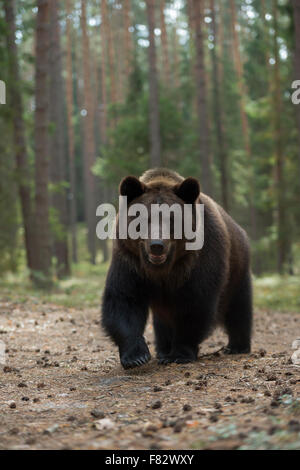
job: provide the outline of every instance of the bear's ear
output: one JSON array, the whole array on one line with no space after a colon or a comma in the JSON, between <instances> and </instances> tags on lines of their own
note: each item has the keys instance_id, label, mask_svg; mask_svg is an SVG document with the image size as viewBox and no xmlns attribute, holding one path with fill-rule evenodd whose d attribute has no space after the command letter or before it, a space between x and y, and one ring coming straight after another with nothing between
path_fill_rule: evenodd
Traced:
<instances>
[{"instance_id":1,"label":"bear's ear","mask_svg":"<svg viewBox=\"0 0 300 470\"><path fill-rule=\"evenodd\" d=\"M175 194L186 203L189 204L193 204L199 196L200 194L200 186L199 182L194 178L190 177L185 179L182 183L176 186L174 190Z\"/></svg>"},{"instance_id":2,"label":"bear's ear","mask_svg":"<svg viewBox=\"0 0 300 470\"><path fill-rule=\"evenodd\" d=\"M139 179L133 176L128 176L121 181L119 191L121 196L127 196L127 202L129 203L143 194L145 193L146 187Z\"/></svg>"}]
</instances>

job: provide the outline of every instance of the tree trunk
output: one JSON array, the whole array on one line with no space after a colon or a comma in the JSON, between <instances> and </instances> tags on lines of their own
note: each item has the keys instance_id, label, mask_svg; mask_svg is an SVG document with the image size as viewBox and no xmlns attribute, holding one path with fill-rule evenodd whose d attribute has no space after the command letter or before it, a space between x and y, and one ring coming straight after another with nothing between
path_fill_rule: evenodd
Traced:
<instances>
[{"instance_id":1,"label":"tree trunk","mask_svg":"<svg viewBox=\"0 0 300 470\"><path fill-rule=\"evenodd\" d=\"M265 0L261 0L261 13L263 20L263 39L266 45L269 45L268 36L268 23L266 19L266 5ZM269 76L271 71L271 67L270 60L269 51L268 47L266 47L265 58L265 59Z\"/></svg>"},{"instance_id":2,"label":"tree trunk","mask_svg":"<svg viewBox=\"0 0 300 470\"><path fill-rule=\"evenodd\" d=\"M32 204L30 186L30 180L28 164L28 158L25 137L25 130L23 116L24 111L21 93L19 86L20 80L20 74L18 60L18 54L16 41L15 12L15 4L14 0L8 2L4 0L5 18L8 26L7 35L7 46L9 54L9 72L11 77L10 84L10 92L11 108L13 112L14 139L18 189L20 198L23 222L25 238L25 244L27 265L30 270L33 268L33 259L35 247L34 234L34 229L32 215Z\"/></svg>"},{"instance_id":3,"label":"tree trunk","mask_svg":"<svg viewBox=\"0 0 300 470\"><path fill-rule=\"evenodd\" d=\"M150 132L151 154L151 167L160 167L162 162L161 155L160 121L159 104L159 92L158 85L157 66L156 55L155 36L154 32L155 26L155 0L146 0L147 12L147 16L149 32L149 83L150 93L149 97L150 123Z\"/></svg>"},{"instance_id":4,"label":"tree trunk","mask_svg":"<svg viewBox=\"0 0 300 470\"><path fill-rule=\"evenodd\" d=\"M295 43L296 47L295 54L295 80L300 80L300 0L293 0L294 21L295 31ZM297 105L297 123L299 139L299 151L298 155L299 161L299 177L300 175L300 105ZM299 180L300 182L300 177Z\"/></svg>"},{"instance_id":5,"label":"tree trunk","mask_svg":"<svg viewBox=\"0 0 300 470\"><path fill-rule=\"evenodd\" d=\"M67 230L68 232L67 199L67 195L64 186L66 179L66 165L64 139L64 93L62 75L62 55L60 39L60 30L58 4L58 0L51 0L50 5L50 29L49 76L50 80L49 87L49 104L51 133L50 144L50 175L54 188L51 200L57 219L58 226L54 228L54 252L57 264L56 267L58 279L60 279L70 275L70 269L68 243Z\"/></svg>"},{"instance_id":6,"label":"tree trunk","mask_svg":"<svg viewBox=\"0 0 300 470\"><path fill-rule=\"evenodd\" d=\"M132 44L130 30L129 32L131 22L130 19L130 0L124 0L123 3L123 7L124 29L124 33L125 55L125 61L126 83L126 87L128 87L129 76L130 76L132 65Z\"/></svg>"},{"instance_id":7,"label":"tree trunk","mask_svg":"<svg viewBox=\"0 0 300 470\"><path fill-rule=\"evenodd\" d=\"M35 186L36 190L35 201L35 249L33 263L33 277L36 284L42 287L49 287L51 284L51 249L49 219L49 196L48 191L49 169L49 141L48 136L49 118L49 100L48 75L49 71L48 67L49 45L49 0L37 0L38 7L36 29L36 62L35 117Z\"/></svg>"},{"instance_id":8,"label":"tree trunk","mask_svg":"<svg viewBox=\"0 0 300 470\"><path fill-rule=\"evenodd\" d=\"M245 96L246 96L243 78L243 66L241 58L240 49L240 43L239 36L237 30L237 17L236 13L235 0L230 0L231 22L232 33L233 39L234 57L235 65L236 70L238 79L238 85L240 100L240 110L242 126L243 135L245 148L247 155L251 155L250 141L249 134L249 127L247 115L245 111Z\"/></svg>"},{"instance_id":9,"label":"tree trunk","mask_svg":"<svg viewBox=\"0 0 300 470\"><path fill-rule=\"evenodd\" d=\"M245 102L246 92L243 75L244 75L243 66L240 50L240 41L237 29L237 17L235 4L235 0L230 0L231 24L233 40L233 45L234 59L238 82L240 110L242 129L245 151L250 164L250 180L249 184L250 188L250 202L249 204L250 208L251 226L251 235L254 240L257 239L257 217L254 202L254 171L252 159L248 118L246 112L246 107Z\"/></svg>"},{"instance_id":10,"label":"tree trunk","mask_svg":"<svg viewBox=\"0 0 300 470\"><path fill-rule=\"evenodd\" d=\"M96 235L95 231L96 227L96 197L95 178L92 172L92 168L95 162L95 146L93 108L91 84L91 77L90 54L89 40L87 32L86 4L85 0L81 0L81 7L82 47L83 63L84 85L84 108L87 114L84 118L84 169L85 191L85 213L88 229L88 248L92 265L96 263Z\"/></svg>"},{"instance_id":11,"label":"tree trunk","mask_svg":"<svg viewBox=\"0 0 300 470\"><path fill-rule=\"evenodd\" d=\"M219 37L218 41L219 45L219 59L218 64L219 72L219 80L221 85L223 90L224 75L224 66L223 62L224 58L224 49L225 51L224 42L225 38L224 31L224 9L223 0L219 0L219 17L220 21L219 26Z\"/></svg>"},{"instance_id":12,"label":"tree trunk","mask_svg":"<svg viewBox=\"0 0 300 470\"><path fill-rule=\"evenodd\" d=\"M115 72L115 62L113 42L112 34L112 30L109 19L107 0L101 0L101 10L102 22L104 31L104 35L106 40L105 48L107 45L108 57L109 68L110 88L110 99L112 103L116 103L117 101L116 81Z\"/></svg>"},{"instance_id":13,"label":"tree trunk","mask_svg":"<svg viewBox=\"0 0 300 470\"><path fill-rule=\"evenodd\" d=\"M178 46L177 27L176 22L173 28L171 37L172 41L172 46L173 66L173 82L175 89L178 89L180 84L179 77L179 63Z\"/></svg>"},{"instance_id":14,"label":"tree trunk","mask_svg":"<svg viewBox=\"0 0 300 470\"><path fill-rule=\"evenodd\" d=\"M278 270L281 275L284 271L288 255L288 244L287 237L288 229L286 225L287 223L287 219L285 215L286 205L286 192L284 172L284 161L283 142L281 117L282 109L282 102L280 76L280 63L278 37L278 9L277 0L273 0L274 40L274 57L275 61L274 68L274 123L275 145L276 171L276 178L277 188L276 192L277 196L277 231L278 253Z\"/></svg>"},{"instance_id":15,"label":"tree trunk","mask_svg":"<svg viewBox=\"0 0 300 470\"><path fill-rule=\"evenodd\" d=\"M68 140L68 154L69 162L70 184L69 194L70 208L70 217L69 221L71 229L72 249L72 259L74 263L78 263L77 250L77 213L76 190L76 181L75 158L75 142L73 122L73 111L74 107L73 98L74 91L73 87L72 42L72 21L70 17L71 13L71 0L67 0L66 5L66 11L67 15L66 24L67 48L66 67L67 76L66 78L67 112Z\"/></svg>"},{"instance_id":16,"label":"tree trunk","mask_svg":"<svg viewBox=\"0 0 300 470\"><path fill-rule=\"evenodd\" d=\"M108 121L107 118L107 107L108 103L107 92L107 75L108 71L107 62L107 9L106 2L102 0L101 5L101 14L102 18L101 27L101 97L100 120L100 131L102 144L106 146L107 140Z\"/></svg>"},{"instance_id":17,"label":"tree trunk","mask_svg":"<svg viewBox=\"0 0 300 470\"><path fill-rule=\"evenodd\" d=\"M168 45L167 29L166 28L164 8L165 8L165 0L164 0L160 2L160 24L161 34L162 56L162 66L164 81L166 86L169 86L171 77L170 70L169 56Z\"/></svg>"},{"instance_id":18,"label":"tree trunk","mask_svg":"<svg viewBox=\"0 0 300 470\"><path fill-rule=\"evenodd\" d=\"M207 98L207 94L205 76L204 58L203 35L203 0L193 0L193 6L192 10L194 15L193 22L195 29L196 68L197 107L198 119L199 150L202 178L202 185L205 193L212 195L213 193L213 183L212 179L210 139L208 121Z\"/></svg>"},{"instance_id":19,"label":"tree trunk","mask_svg":"<svg viewBox=\"0 0 300 470\"><path fill-rule=\"evenodd\" d=\"M210 0L210 4L212 25L212 31L214 39L214 44L212 50L213 73L214 109L216 132L221 174L221 184L222 204L227 212L229 208L228 179L228 158L227 149L225 141L224 124L224 117L223 106L220 91L222 89L219 75L220 69L218 66L218 58L217 54L219 42L218 30L217 28L215 8L215 0Z\"/></svg>"}]
</instances>

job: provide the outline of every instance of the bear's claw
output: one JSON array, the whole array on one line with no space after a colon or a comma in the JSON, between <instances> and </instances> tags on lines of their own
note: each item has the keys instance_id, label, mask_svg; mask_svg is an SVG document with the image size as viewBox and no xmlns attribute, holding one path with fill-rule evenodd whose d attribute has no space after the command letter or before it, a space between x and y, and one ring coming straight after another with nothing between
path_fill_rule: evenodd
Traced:
<instances>
[{"instance_id":1,"label":"bear's claw","mask_svg":"<svg viewBox=\"0 0 300 470\"><path fill-rule=\"evenodd\" d=\"M124 369L128 369L138 367L144 365L150 361L151 357L150 353L148 351L146 354L142 355L139 357L129 357L123 358L121 359L121 363Z\"/></svg>"},{"instance_id":2,"label":"bear's claw","mask_svg":"<svg viewBox=\"0 0 300 470\"><path fill-rule=\"evenodd\" d=\"M149 362L151 358L150 354L147 354L142 357L137 359L132 359L122 360L121 362L124 369L128 369L138 367L143 365Z\"/></svg>"}]
</instances>

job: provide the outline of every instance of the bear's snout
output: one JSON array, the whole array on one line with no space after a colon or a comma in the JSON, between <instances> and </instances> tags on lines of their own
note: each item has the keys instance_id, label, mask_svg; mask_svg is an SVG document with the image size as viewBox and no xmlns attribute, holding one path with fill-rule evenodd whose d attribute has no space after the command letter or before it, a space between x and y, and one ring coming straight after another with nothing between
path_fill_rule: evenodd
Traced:
<instances>
[{"instance_id":1,"label":"bear's snout","mask_svg":"<svg viewBox=\"0 0 300 470\"><path fill-rule=\"evenodd\" d=\"M164 244L162 240L154 240L150 241L150 251L151 255L157 256L161 256L163 254L164 250Z\"/></svg>"}]
</instances>

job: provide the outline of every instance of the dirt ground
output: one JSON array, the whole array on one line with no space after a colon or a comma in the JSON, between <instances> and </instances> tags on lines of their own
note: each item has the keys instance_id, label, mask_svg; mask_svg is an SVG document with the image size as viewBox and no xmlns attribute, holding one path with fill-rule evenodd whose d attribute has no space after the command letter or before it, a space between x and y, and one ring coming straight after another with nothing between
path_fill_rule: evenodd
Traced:
<instances>
[{"instance_id":1,"label":"dirt ground","mask_svg":"<svg viewBox=\"0 0 300 470\"><path fill-rule=\"evenodd\" d=\"M116 349L100 330L98 309L79 310L41 303L32 297L24 303L12 303L8 298L0 301L0 339L6 348L6 362L0 373L0 449L300 449L300 368L290 362L292 340L300 336L300 314L256 312L253 351L249 356L227 356L220 353L212 354L225 344L226 338L219 330L203 344L198 362L191 365L177 365L159 366L155 359L142 368L125 371L120 366ZM146 335L153 353L153 331L149 323Z\"/></svg>"}]
</instances>

